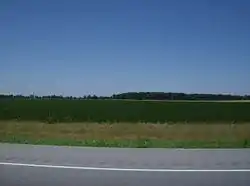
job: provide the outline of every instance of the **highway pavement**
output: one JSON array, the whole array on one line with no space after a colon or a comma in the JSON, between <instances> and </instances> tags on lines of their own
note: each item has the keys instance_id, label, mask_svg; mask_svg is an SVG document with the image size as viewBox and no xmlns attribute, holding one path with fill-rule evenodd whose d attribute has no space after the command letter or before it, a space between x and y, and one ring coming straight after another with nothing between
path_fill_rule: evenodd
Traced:
<instances>
[{"instance_id":1,"label":"highway pavement","mask_svg":"<svg viewBox=\"0 0 250 186\"><path fill-rule=\"evenodd\" d=\"M46 185L60 186L77 185L112 186L136 186L140 185L147 186L164 186L168 185L175 186L202 186L206 186L210 185L215 186L223 185L232 186L250 186L250 149L140 149L118 148L106 148L72 147L43 146L12 144L0 144L0 186L42 186Z\"/></svg>"}]
</instances>

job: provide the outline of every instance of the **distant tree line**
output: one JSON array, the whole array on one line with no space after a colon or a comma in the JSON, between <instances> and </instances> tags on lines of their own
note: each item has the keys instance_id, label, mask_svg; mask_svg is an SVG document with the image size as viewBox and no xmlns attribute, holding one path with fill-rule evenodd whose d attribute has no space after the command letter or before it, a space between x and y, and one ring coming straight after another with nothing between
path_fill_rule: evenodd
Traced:
<instances>
[{"instance_id":1,"label":"distant tree line","mask_svg":"<svg viewBox=\"0 0 250 186\"><path fill-rule=\"evenodd\" d=\"M228 95L222 94L188 94L184 93L160 92L128 92L130 93L125 93L113 95L112 98L115 99L126 99L145 100L250 100L250 95L241 96L239 95L234 95L226 94Z\"/></svg>"},{"instance_id":2,"label":"distant tree line","mask_svg":"<svg viewBox=\"0 0 250 186\"><path fill-rule=\"evenodd\" d=\"M184 93L162 92L126 92L128 93L115 94L111 96L104 96L88 95L80 97L54 95L44 96L40 96L32 95L28 96L20 95L8 95L0 94L0 99L40 99L44 100L49 99L57 99L62 100L60 99L71 100L80 100L101 99L120 99L141 100L250 100L250 95L246 95L242 96L238 95L222 94L188 94Z\"/></svg>"},{"instance_id":3,"label":"distant tree line","mask_svg":"<svg viewBox=\"0 0 250 186\"><path fill-rule=\"evenodd\" d=\"M51 99L60 100L80 100L97 99L111 99L111 97L109 97L99 96L99 97L95 95L88 95L80 97L69 96L55 95L40 96L34 95L25 96L23 95L12 95L0 94L0 99L36 99L47 100Z\"/></svg>"}]
</instances>

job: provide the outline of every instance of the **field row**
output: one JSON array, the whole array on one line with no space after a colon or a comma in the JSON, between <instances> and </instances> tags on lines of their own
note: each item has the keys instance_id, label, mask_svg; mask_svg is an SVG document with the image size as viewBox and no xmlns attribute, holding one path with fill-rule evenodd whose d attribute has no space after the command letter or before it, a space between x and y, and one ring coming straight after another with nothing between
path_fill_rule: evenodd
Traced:
<instances>
[{"instance_id":1,"label":"field row","mask_svg":"<svg viewBox=\"0 0 250 186\"><path fill-rule=\"evenodd\" d=\"M111 100L15 100L7 99L5 100L0 100L0 120L10 120L14 119L24 121L45 121L50 123L57 122L108 122L112 123L117 122L133 122L150 123L183 122L204 122L211 123L215 122L228 123L232 123L250 122L250 102L188 102L146 101L133 101Z\"/></svg>"}]
</instances>

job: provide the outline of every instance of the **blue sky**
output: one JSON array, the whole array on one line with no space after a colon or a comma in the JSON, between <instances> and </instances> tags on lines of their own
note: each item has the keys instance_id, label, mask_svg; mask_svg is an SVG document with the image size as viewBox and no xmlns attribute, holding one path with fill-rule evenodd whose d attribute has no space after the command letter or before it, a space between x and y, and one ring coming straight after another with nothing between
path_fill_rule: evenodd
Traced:
<instances>
[{"instance_id":1,"label":"blue sky","mask_svg":"<svg viewBox=\"0 0 250 186\"><path fill-rule=\"evenodd\" d=\"M109 95L115 93L133 91L150 91L212 93L250 94L250 0L244 0L118 0L25 0L2 0L0 6L0 93L10 93L27 95L34 93L38 95L59 94L64 95L81 96L86 94Z\"/></svg>"}]
</instances>

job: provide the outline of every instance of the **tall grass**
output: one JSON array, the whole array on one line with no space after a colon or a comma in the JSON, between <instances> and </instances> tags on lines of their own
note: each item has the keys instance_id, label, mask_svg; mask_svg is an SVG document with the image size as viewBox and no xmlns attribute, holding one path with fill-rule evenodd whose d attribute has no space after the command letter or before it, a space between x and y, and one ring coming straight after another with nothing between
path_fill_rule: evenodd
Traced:
<instances>
[{"instance_id":1,"label":"tall grass","mask_svg":"<svg viewBox=\"0 0 250 186\"><path fill-rule=\"evenodd\" d=\"M227 148L232 147L243 148L250 147L250 123L236 125L222 124L215 124L211 125L207 124L189 124L181 123L169 125L170 124L147 124L139 123L133 124L129 123L109 124L87 123L70 123L48 124L40 122L34 122L0 121L0 142L26 143L39 144L64 145L96 146L113 147L183 147L187 148L196 147L223 147Z\"/></svg>"}]
</instances>

